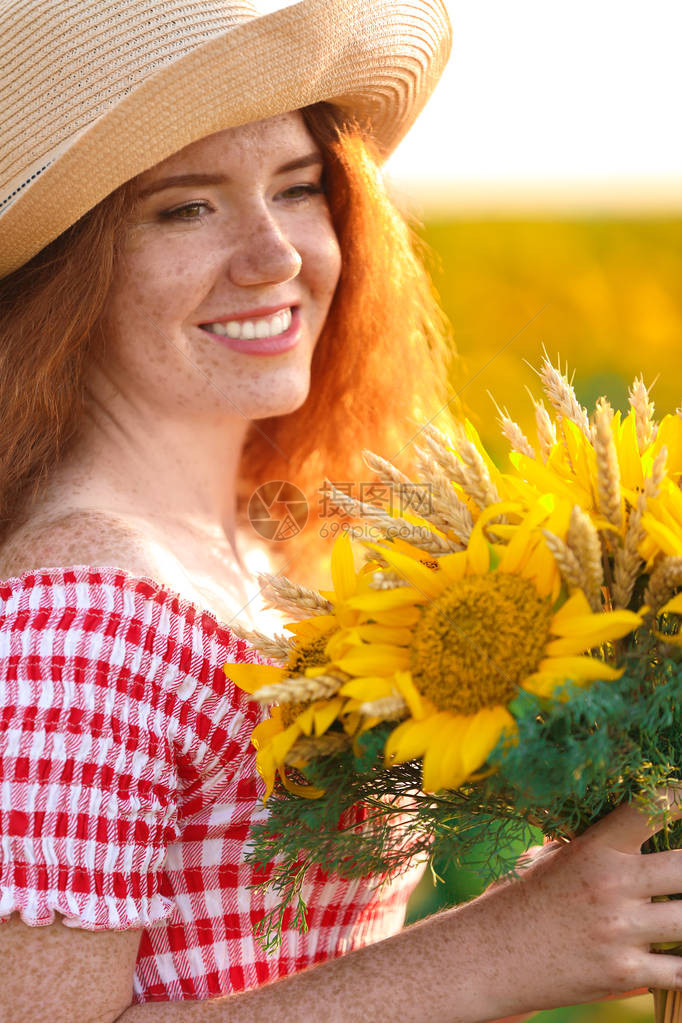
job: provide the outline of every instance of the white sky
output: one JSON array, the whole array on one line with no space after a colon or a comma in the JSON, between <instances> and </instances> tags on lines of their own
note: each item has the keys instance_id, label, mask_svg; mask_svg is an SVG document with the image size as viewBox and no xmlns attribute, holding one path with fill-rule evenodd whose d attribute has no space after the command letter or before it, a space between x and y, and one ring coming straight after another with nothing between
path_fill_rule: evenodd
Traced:
<instances>
[{"instance_id":1,"label":"white sky","mask_svg":"<svg viewBox=\"0 0 682 1023\"><path fill-rule=\"evenodd\" d=\"M388 169L399 190L421 197L454 192L464 196L589 193L607 196L637 194L651 201L675 201L682 206L682 134L679 109L682 98L682 2L676 0L469 0L445 0L453 23L454 43L450 64L425 112L389 162ZM282 7L287 0L266 0L262 8Z\"/></svg>"}]
</instances>

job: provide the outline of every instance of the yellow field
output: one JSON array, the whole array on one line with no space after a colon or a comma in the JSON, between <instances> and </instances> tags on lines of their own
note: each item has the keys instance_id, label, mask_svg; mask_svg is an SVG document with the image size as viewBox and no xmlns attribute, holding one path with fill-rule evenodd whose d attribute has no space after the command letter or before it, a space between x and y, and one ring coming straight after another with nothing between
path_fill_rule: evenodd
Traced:
<instances>
[{"instance_id":1,"label":"yellow field","mask_svg":"<svg viewBox=\"0 0 682 1023\"><path fill-rule=\"evenodd\" d=\"M544 344L555 362L558 354L575 372L577 395L590 412L597 397L605 393L617 408L627 405L627 386L638 372L651 384L658 413L673 412L682 402L682 369L677 368L682 352L682 219L593 220L575 221L431 220L421 232L434 253L432 274L453 327L460 360L453 384L490 450L503 460L508 449L498 434L495 409L487 391L531 434L533 427L532 407L525 388L540 394L532 366L538 366ZM652 1018L650 998L641 998L541 1013L535 1018L541 1023L648 1023ZM476 879L466 871L448 870L444 884L434 889L426 878L412 902L413 918L476 893Z\"/></svg>"},{"instance_id":2,"label":"yellow field","mask_svg":"<svg viewBox=\"0 0 682 1023\"><path fill-rule=\"evenodd\" d=\"M495 221L432 220L422 233L434 252L433 276L452 324L461 361L454 383L482 435L502 453L495 426L495 411L487 391L523 425L532 430L531 405L524 387L538 388L531 366L538 366L543 343L554 359L558 353L576 372L577 393L590 412L595 399L605 392L617 407L627 402L627 385L637 373L643 373L647 384L657 379L653 394L659 412L674 411L682 401L682 374L677 372L677 360L682 349L682 219L656 219L561 221Z\"/></svg>"}]
</instances>

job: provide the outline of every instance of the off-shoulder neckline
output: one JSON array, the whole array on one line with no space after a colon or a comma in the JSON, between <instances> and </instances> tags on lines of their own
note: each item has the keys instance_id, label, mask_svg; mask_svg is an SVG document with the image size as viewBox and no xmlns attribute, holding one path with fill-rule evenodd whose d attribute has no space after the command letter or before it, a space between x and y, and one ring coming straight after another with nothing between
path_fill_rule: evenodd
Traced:
<instances>
[{"instance_id":1,"label":"off-shoulder neckline","mask_svg":"<svg viewBox=\"0 0 682 1023\"><path fill-rule=\"evenodd\" d=\"M17 583L24 585L28 578L41 575L76 573L82 572L121 576L131 585L141 584L149 586L157 593L162 593L178 604L178 613L184 613L188 610L193 611L195 616L205 617L212 621L217 628L238 638L229 624L219 619L213 611L194 602L183 596L176 590L159 581L148 576L143 576L115 566L96 566L81 564L62 566L50 566L31 569L9 578L0 580L0 589ZM248 641L242 640L247 646L253 647Z\"/></svg>"}]
</instances>

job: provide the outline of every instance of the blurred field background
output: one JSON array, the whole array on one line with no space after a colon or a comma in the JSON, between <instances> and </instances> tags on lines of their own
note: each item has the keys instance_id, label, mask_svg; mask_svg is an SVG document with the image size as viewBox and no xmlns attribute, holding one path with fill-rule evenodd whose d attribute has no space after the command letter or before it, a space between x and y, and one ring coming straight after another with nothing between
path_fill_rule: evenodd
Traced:
<instances>
[{"instance_id":1,"label":"blurred field background","mask_svg":"<svg viewBox=\"0 0 682 1023\"><path fill-rule=\"evenodd\" d=\"M578 397L591 411L596 399L605 393L615 407L626 407L628 385L639 372L651 384L658 413L673 412L682 402L682 376L678 364L682 347L682 214L666 217L598 217L579 219L544 217L467 219L461 216L431 216L420 231L431 250L431 270L444 307L452 323L459 360L454 386L488 447L503 464L509 447L499 438L495 409L488 392L533 436L532 408L526 386L539 396L538 381L531 367L538 366L544 345L555 363L558 355L574 372ZM479 883L472 869L436 864L443 881L435 886L429 872L412 900L410 920L478 894ZM650 998L644 997L539 1013L535 1018L541 1023L646 1023L652 1019Z\"/></svg>"}]
</instances>

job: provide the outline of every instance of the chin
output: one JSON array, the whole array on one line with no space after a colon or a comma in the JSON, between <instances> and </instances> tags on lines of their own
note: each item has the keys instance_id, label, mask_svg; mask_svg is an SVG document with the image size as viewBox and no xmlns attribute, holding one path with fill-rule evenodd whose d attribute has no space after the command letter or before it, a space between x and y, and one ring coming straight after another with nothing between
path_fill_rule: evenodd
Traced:
<instances>
[{"instance_id":1,"label":"chin","mask_svg":"<svg viewBox=\"0 0 682 1023\"><path fill-rule=\"evenodd\" d=\"M279 380L274 384L264 386L263 400L258 409L254 409L250 414L250 418L267 418L288 415L298 410L306 401L310 392L310 377L308 372L304 378L298 377L285 381Z\"/></svg>"}]
</instances>

